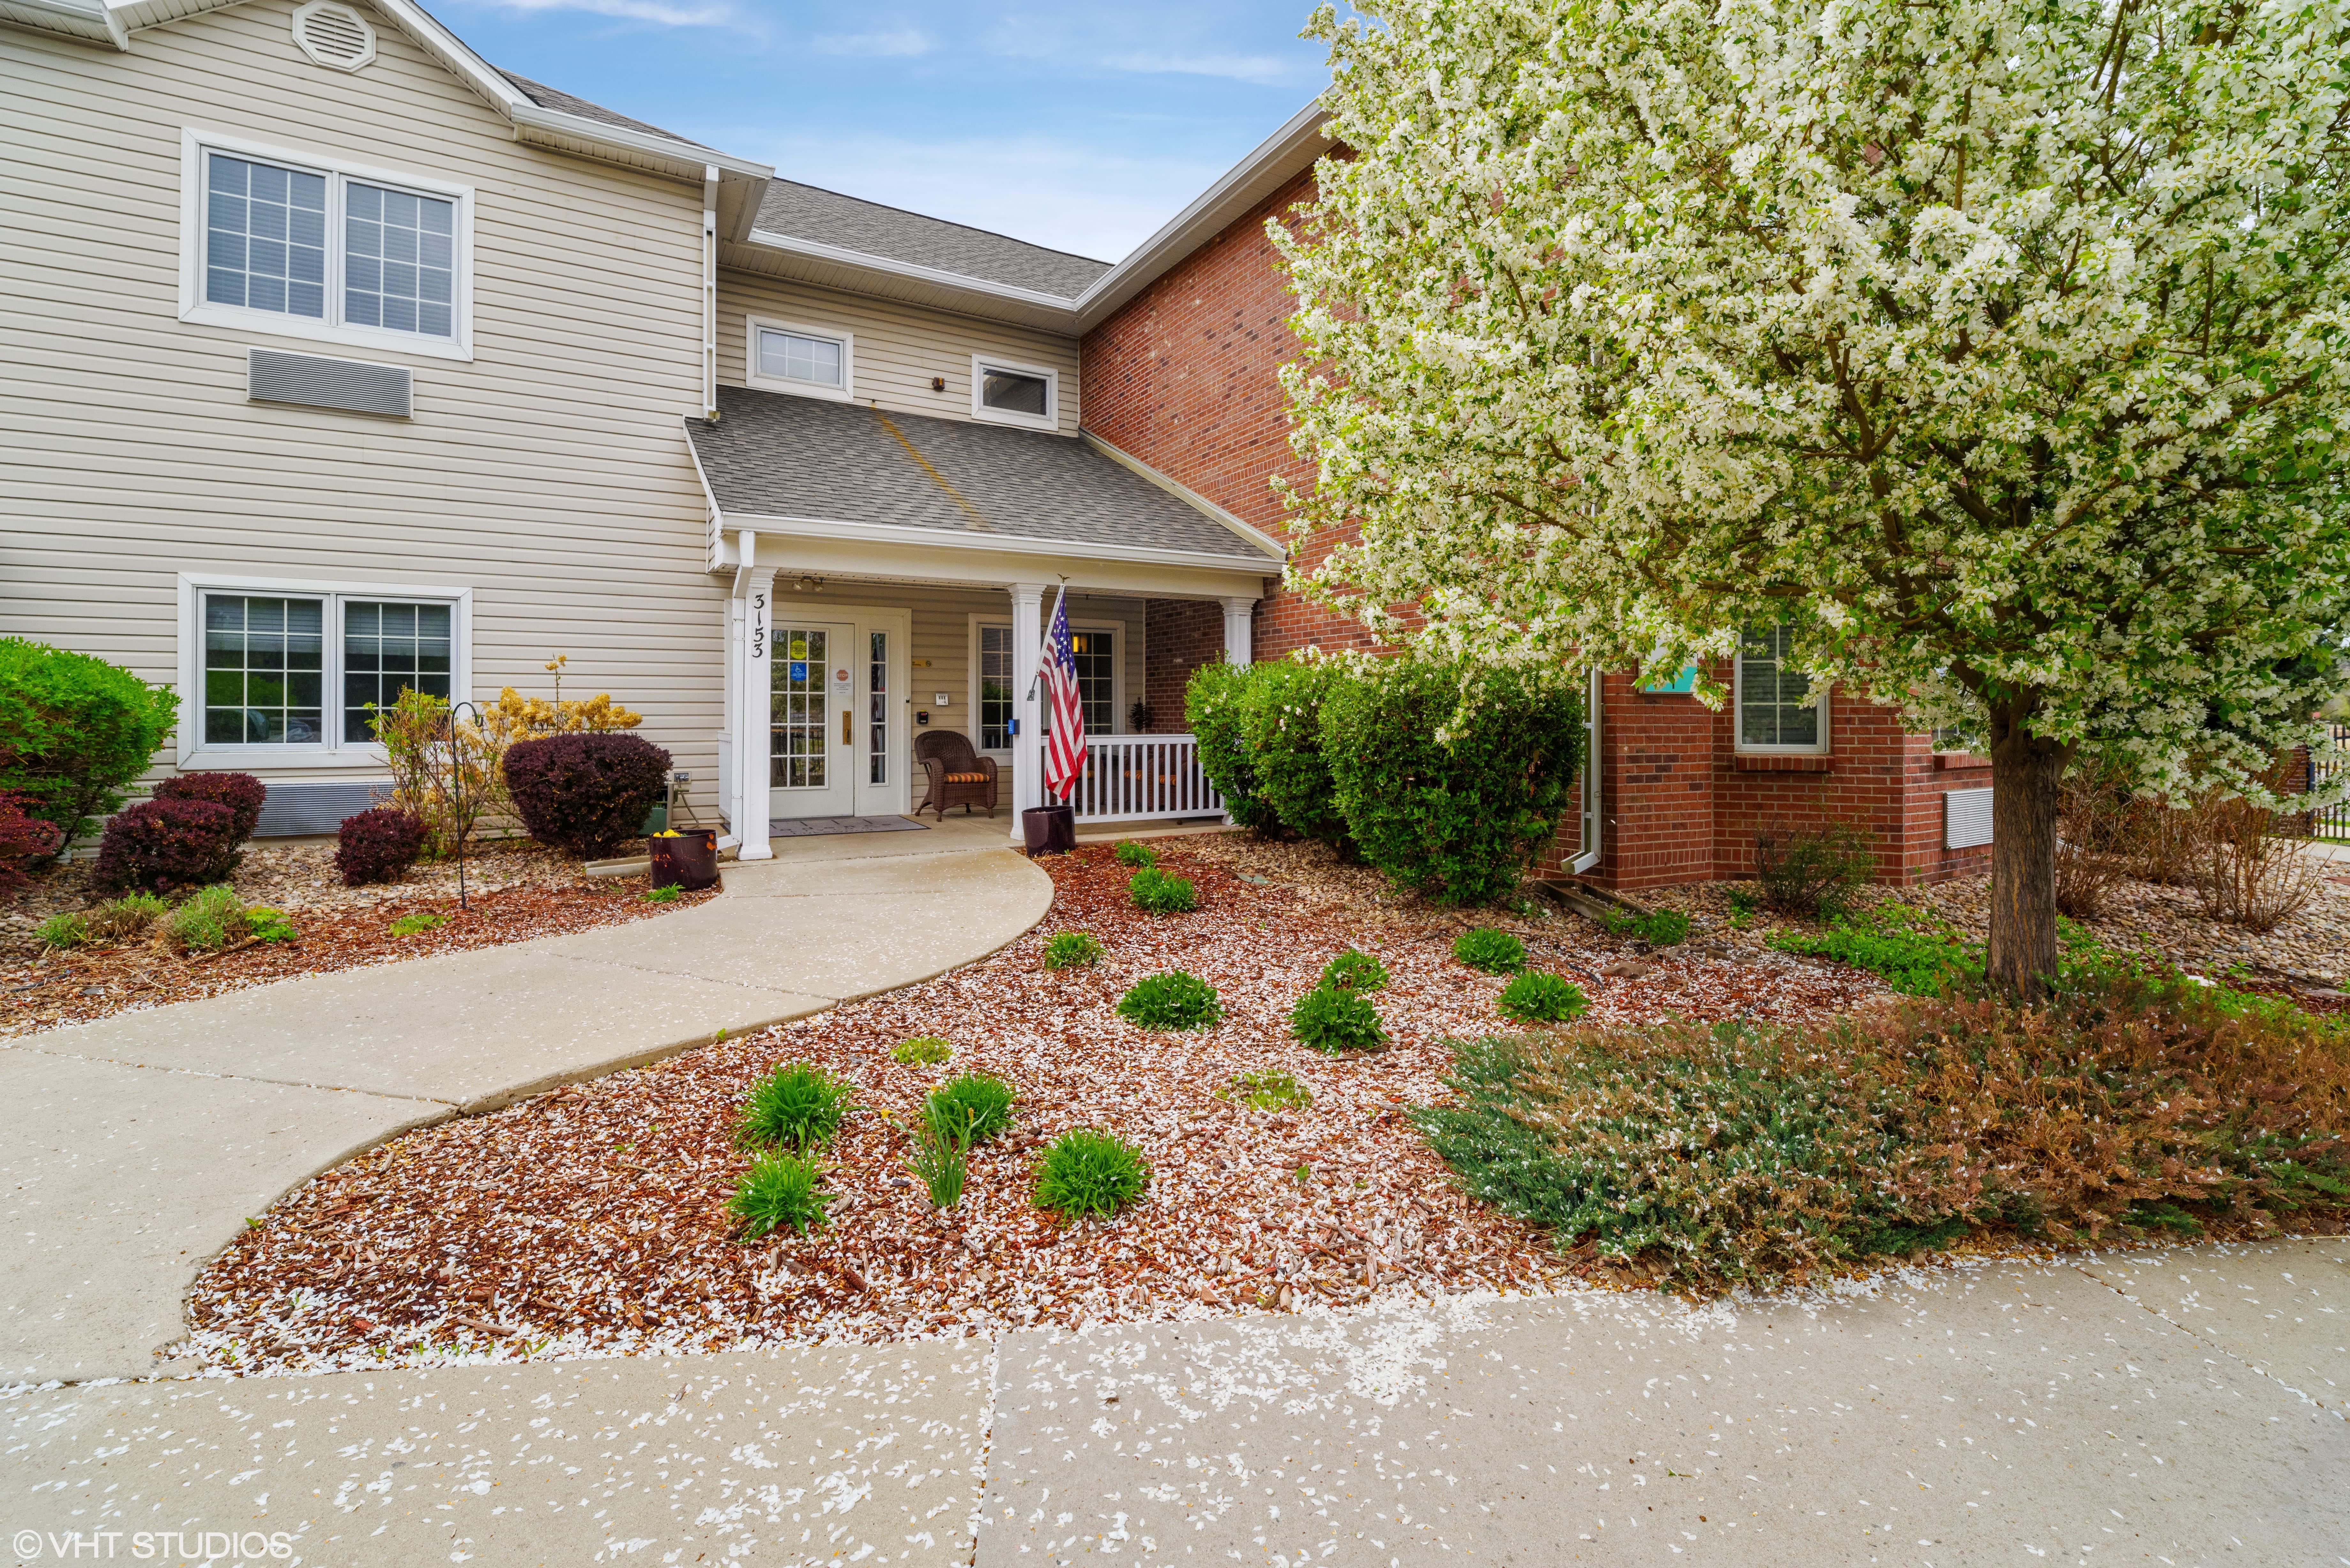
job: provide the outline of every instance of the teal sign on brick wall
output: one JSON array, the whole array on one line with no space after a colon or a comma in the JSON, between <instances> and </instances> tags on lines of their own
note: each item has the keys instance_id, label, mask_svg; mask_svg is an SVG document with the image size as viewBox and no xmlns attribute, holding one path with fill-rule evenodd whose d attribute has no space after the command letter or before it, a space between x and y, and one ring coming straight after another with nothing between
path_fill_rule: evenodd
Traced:
<instances>
[{"instance_id":1,"label":"teal sign on brick wall","mask_svg":"<svg viewBox=\"0 0 2350 1568\"><path fill-rule=\"evenodd\" d=\"M1644 684L1639 689L1645 692L1658 694L1688 694L1692 693L1699 669L1694 663L1685 667L1669 681Z\"/></svg>"}]
</instances>

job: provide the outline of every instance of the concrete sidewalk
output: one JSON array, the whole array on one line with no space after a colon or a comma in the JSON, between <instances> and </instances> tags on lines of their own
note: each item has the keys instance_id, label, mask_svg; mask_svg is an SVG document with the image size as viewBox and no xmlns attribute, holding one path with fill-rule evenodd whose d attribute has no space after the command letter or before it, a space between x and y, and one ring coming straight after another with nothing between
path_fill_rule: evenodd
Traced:
<instances>
[{"instance_id":1,"label":"concrete sidewalk","mask_svg":"<svg viewBox=\"0 0 2350 1568\"><path fill-rule=\"evenodd\" d=\"M205 1379L33 1390L0 1401L0 1562L47 1563L109 1531L81 1557L132 1559L136 1532L256 1532L198 1561L263 1563L263 1532L280 1532L307 1564L872 1563L1007 1565L1107 1558L1400 1568L1447 1563L1950 1564L2110 1562L2293 1568L2350 1563L2350 1241L2179 1249L2047 1265L1996 1263L1912 1272L1862 1296L1690 1308L1669 1299L1586 1291L1546 1299L1401 1304L1346 1315L1253 1316L887 1345L240 1380ZM151 1536L151 1562L182 1560Z\"/></svg>"},{"instance_id":2,"label":"concrete sidewalk","mask_svg":"<svg viewBox=\"0 0 2350 1568\"><path fill-rule=\"evenodd\" d=\"M404 1130L673 1054L725 1031L739 1033L926 978L987 954L1027 930L1051 905L1050 878L1013 851L965 830L800 839L775 861L727 867L722 897L661 919L564 937L300 979L13 1039L0 1052L0 1089L13 1131L0 1155L0 1383L149 1376L169 1370L155 1354L180 1337L182 1298L200 1266L282 1192L313 1174Z\"/></svg>"}]
</instances>

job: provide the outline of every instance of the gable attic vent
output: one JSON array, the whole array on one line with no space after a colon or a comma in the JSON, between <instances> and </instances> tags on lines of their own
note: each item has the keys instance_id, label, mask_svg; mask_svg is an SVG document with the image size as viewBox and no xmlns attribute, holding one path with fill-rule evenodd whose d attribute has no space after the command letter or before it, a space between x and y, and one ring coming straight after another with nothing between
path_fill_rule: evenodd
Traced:
<instances>
[{"instance_id":1,"label":"gable attic vent","mask_svg":"<svg viewBox=\"0 0 2350 1568\"><path fill-rule=\"evenodd\" d=\"M411 417L411 374L404 368L256 348L248 348L248 400L302 405L404 419Z\"/></svg>"},{"instance_id":2,"label":"gable attic vent","mask_svg":"<svg viewBox=\"0 0 2350 1568\"><path fill-rule=\"evenodd\" d=\"M323 67L347 71L357 71L376 59L376 36L371 26L355 9L330 0L311 0L295 11L292 24L295 41L307 58Z\"/></svg>"}]
</instances>

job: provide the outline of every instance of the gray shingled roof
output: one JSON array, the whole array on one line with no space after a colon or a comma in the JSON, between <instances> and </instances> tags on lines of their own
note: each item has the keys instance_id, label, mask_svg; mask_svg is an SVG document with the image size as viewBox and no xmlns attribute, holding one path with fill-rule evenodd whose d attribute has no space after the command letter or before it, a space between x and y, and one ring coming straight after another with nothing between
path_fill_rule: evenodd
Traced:
<instances>
[{"instance_id":1,"label":"gray shingled roof","mask_svg":"<svg viewBox=\"0 0 2350 1568\"><path fill-rule=\"evenodd\" d=\"M1109 264L778 178L771 182L762 202L756 226L764 231L1073 300L1110 267Z\"/></svg>"},{"instance_id":2,"label":"gray shingled roof","mask_svg":"<svg viewBox=\"0 0 2350 1568\"><path fill-rule=\"evenodd\" d=\"M1274 571L1277 565L1233 531L1078 440L1045 432L877 410L866 405L721 387L717 426L689 419L685 427L722 512L932 530L979 545L989 534L1055 542L1077 553L1098 545L1182 551Z\"/></svg>"},{"instance_id":3,"label":"gray shingled roof","mask_svg":"<svg viewBox=\"0 0 2350 1568\"><path fill-rule=\"evenodd\" d=\"M499 73L539 107L574 115L603 124L648 133L706 153L714 150L674 133L620 114L584 99L498 67Z\"/></svg>"}]
</instances>

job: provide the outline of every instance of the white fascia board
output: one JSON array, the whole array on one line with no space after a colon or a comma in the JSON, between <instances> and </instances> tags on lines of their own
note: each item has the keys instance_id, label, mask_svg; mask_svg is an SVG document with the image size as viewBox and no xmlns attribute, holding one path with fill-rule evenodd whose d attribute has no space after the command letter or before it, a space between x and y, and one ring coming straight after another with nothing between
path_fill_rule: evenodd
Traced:
<instances>
[{"instance_id":1,"label":"white fascia board","mask_svg":"<svg viewBox=\"0 0 2350 1568\"><path fill-rule=\"evenodd\" d=\"M1089 286L1076 303L1078 332L1090 330L1185 256L1292 177L1315 161L1329 143L1324 129L1330 113L1317 99L1304 108L1169 222Z\"/></svg>"},{"instance_id":2,"label":"white fascia board","mask_svg":"<svg viewBox=\"0 0 2350 1568\"><path fill-rule=\"evenodd\" d=\"M1253 545L1265 552L1276 566L1286 560L1287 551L1281 543L1211 500L1114 445L1094 432L1081 428L1078 433L1081 440L1101 454L1224 526Z\"/></svg>"},{"instance_id":3,"label":"white fascia board","mask_svg":"<svg viewBox=\"0 0 2350 1568\"><path fill-rule=\"evenodd\" d=\"M753 227L746 244L890 277L917 281L968 294L1023 304L1055 314L1062 330L1076 332L1075 301L1069 298L896 260Z\"/></svg>"},{"instance_id":4,"label":"white fascia board","mask_svg":"<svg viewBox=\"0 0 2350 1568\"><path fill-rule=\"evenodd\" d=\"M536 105L525 98L507 112L514 124L551 130L619 150L671 160L700 183L705 168L714 166L723 173L763 182L774 177L772 167L700 147Z\"/></svg>"},{"instance_id":5,"label":"white fascia board","mask_svg":"<svg viewBox=\"0 0 2350 1568\"><path fill-rule=\"evenodd\" d=\"M726 524L724 514L703 467L690 432L681 427L684 445L704 498L707 511L708 553L708 569L713 571L721 569L723 553L723 535Z\"/></svg>"},{"instance_id":6,"label":"white fascia board","mask_svg":"<svg viewBox=\"0 0 2350 1568\"><path fill-rule=\"evenodd\" d=\"M1260 561L1207 553L1047 539L973 529L959 532L795 516L728 512L722 514L722 533L748 528L761 535L921 547L925 549L1062 557L1247 574L1259 578L1280 569L1278 560Z\"/></svg>"},{"instance_id":7,"label":"white fascia board","mask_svg":"<svg viewBox=\"0 0 2350 1568\"><path fill-rule=\"evenodd\" d=\"M100 0L0 0L0 21L88 43L110 46L119 50L129 49L129 29L120 16Z\"/></svg>"}]
</instances>

